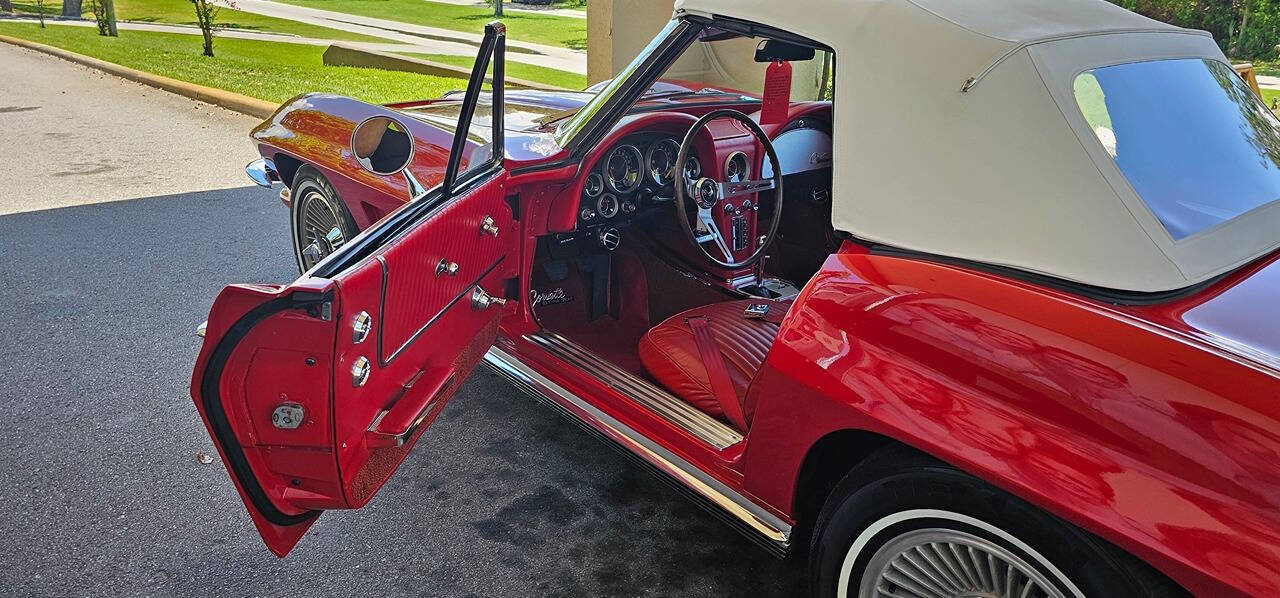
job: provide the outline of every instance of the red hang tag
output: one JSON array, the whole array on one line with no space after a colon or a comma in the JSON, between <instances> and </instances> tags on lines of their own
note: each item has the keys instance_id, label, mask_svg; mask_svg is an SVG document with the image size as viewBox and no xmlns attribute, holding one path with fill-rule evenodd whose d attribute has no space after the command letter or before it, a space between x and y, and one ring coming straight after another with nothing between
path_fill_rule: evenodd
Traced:
<instances>
[{"instance_id":1,"label":"red hang tag","mask_svg":"<svg viewBox=\"0 0 1280 598\"><path fill-rule=\"evenodd\" d=\"M789 62L775 61L768 66L766 70L760 121L761 124L769 124L780 123L786 120L790 102L792 68Z\"/></svg>"}]
</instances>

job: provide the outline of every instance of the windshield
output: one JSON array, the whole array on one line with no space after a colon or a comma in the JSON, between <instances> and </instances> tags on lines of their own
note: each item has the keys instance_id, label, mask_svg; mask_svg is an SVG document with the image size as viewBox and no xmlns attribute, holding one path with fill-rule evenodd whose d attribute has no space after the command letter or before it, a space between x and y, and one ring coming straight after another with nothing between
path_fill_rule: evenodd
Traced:
<instances>
[{"instance_id":1,"label":"windshield","mask_svg":"<svg viewBox=\"0 0 1280 598\"><path fill-rule=\"evenodd\" d=\"M1235 72L1220 61L1200 59L1178 59L1132 63L1093 69L1078 75L1073 86L1076 100L1090 128L1143 201L1175 240L1180 240L1237 217L1280 198L1280 122Z\"/></svg>"},{"instance_id":2,"label":"windshield","mask_svg":"<svg viewBox=\"0 0 1280 598\"><path fill-rule=\"evenodd\" d=\"M556 133L556 141L563 146L612 99L628 79L636 76L680 26L697 28L697 39L686 47L664 72L648 85L641 99L650 100L698 95L732 94L746 101L758 101L762 96L769 62L756 62L756 48L764 39L748 37L714 28L672 20L630 64L612 79L594 85L586 91L598 91L597 95L573 115L563 115ZM830 99L831 53L817 50L809 60L789 60L792 73L791 80L790 101L800 101Z\"/></svg>"},{"instance_id":3,"label":"windshield","mask_svg":"<svg viewBox=\"0 0 1280 598\"><path fill-rule=\"evenodd\" d=\"M681 23L677 20L671 20L637 56L632 62L607 83L601 91L571 117L561 122L555 133L555 139L558 145L565 146L605 105L609 100L645 63Z\"/></svg>"}]
</instances>

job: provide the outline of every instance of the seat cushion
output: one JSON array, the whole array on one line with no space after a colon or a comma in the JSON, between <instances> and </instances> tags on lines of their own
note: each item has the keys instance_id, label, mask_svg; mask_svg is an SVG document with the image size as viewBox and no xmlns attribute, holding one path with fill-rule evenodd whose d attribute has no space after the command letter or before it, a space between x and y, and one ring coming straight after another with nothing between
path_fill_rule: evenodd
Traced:
<instances>
[{"instance_id":1,"label":"seat cushion","mask_svg":"<svg viewBox=\"0 0 1280 598\"><path fill-rule=\"evenodd\" d=\"M675 315L649 330L641 339L638 350L641 361L649 374L671 392L708 414L723 419L724 413L711 387L708 372L702 361L694 336L685 320L697 316L705 316L719 347L736 394L748 423L752 418L754 405L744 403L748 386L762 365L779 329L779 325L760 319L744 318L744 310L750 304L759 301L744 300L718 303L697 307ZM777 304L776 309L785 305Z\"/></svg>"}]
</instances>

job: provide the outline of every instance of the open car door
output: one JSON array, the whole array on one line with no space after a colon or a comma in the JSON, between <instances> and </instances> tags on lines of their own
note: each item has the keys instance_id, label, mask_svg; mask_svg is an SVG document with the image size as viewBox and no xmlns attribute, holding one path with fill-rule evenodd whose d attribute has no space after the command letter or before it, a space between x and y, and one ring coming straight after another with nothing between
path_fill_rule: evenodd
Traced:
<instances>
[{"instance_id":1,"label":"open car door","mask_svg":"<svg viewBox=\"0 0 1280 598\"><path fill-rule=\"evenodd\" d=\"M316 265L294 283L284 286L236 285L224 288L212 307L192 383L192 397L261 536L274 554L285 556L325 509L360 509L388 479L495 339L507 288L514 294L518 247L511 208L505 200L502 121L504 29L497 23L489 25L472 73L442 185L424 191L409 170L387 173L408 178L415 199ZM480 134L470 133L489 63L493 66L492 107L492 127ZM401 116L388 110L382 131L405 131L394 122Z\"/></svg>"}]
</instances>

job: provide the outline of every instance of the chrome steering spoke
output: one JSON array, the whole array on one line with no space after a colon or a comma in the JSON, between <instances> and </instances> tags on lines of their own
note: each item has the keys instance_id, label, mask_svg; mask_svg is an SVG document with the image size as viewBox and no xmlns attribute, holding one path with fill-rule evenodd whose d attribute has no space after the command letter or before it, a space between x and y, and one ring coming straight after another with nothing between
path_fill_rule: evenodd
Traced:
<instances>
[{"instance_id":1,"label":"chrome steering spoke","mask_svg":"<svg viewBox=\"0 0 1280 598\"><path fill-rule=\"evenodd\" d=\"M710 208L699 208L698 213L698 227L695 232L699 233L697 238L699 243L705 243L708 241L714 241L716 245L721 251L727 261L732 262L734 259L723 236L716 225Z\"/></svg>"}]
</instances>

